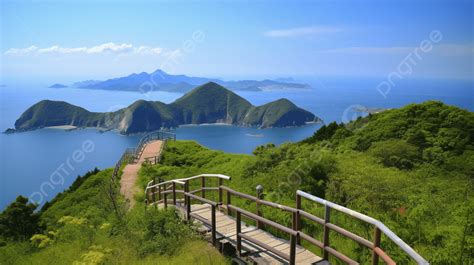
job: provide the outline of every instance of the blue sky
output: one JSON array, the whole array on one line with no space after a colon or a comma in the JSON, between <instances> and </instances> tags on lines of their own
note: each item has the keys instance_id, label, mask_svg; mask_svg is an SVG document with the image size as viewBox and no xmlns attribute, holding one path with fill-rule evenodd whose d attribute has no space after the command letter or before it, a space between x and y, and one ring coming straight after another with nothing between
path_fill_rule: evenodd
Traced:
<instances>
[{"instance_id":1,"label":"blue sky","mask_svg":"<svg viewBox=\"0 0 474 265\"><path fill-rule=\"evenodd\" d=\"M176 1L80 1L1 1L1 73L4 80L29 77L66 82L87 79L104 79L144 71L148 72L161 68L167 72L201 76L230 78L257 78L283 76L347 76L352 77L385 76L397 70L401 63L417 49L417 58L411 66L410 77L473 79L474 62L473 1L411 1ZM433 47L426 52L418 50L423 41ZM430 39L430 34L435 31L440 34L436 42Z\"/></svg>"}]
</instances>

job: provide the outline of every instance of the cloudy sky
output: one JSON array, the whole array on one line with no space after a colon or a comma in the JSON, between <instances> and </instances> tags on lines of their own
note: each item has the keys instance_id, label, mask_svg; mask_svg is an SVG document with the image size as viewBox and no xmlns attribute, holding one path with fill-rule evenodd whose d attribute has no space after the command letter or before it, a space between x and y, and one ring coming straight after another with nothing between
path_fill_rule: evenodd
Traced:
<instances>
[{"instance_id":1,"label":"cloudy sky","mask_svg":"<svg viewBox=\"0 0 474 265\"><path fill-rule=\"evenodd\" d=\"M214 1L120 1L116 2L108 1L7 1L1 1L1 41L0 54L2 79L9 80L28 77L64 81L107 78L145 71L149 72L160 68L168 72L211 77L242 78L285 76L385 76L399 67L401 63L411 59L411 76L427 78L453 78L472 79L474 62L473 1L415 1L225 1L221 3Z\"/></svg>"}]
</instances>

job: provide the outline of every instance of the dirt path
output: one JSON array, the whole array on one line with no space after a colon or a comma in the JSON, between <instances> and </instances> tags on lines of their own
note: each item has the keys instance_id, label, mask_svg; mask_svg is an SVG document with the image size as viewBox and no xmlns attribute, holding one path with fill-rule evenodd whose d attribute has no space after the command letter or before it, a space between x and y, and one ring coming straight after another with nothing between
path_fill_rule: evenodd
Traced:
<instances>
[{"instance_id":1,"label":"dirt path","mask_svg":"<svg viewBox=\"0 0 474 265\"><path fill-rule=\"evenodd\" d=\"M135 194L141 190L136 186L136 182L138 178L138 172L140 169L142 164L145 160L145 158L149 157L153 157L158 155L161 149L161 145L163 144L163 141L158 140L146 144L145 148L137 163L135 164L127 164L123 170L123 173L120 180L120 184L121 186L120 191L130 203L130 209L134 206L135 202L134 197Z\"/></svg>"}]
</instances>

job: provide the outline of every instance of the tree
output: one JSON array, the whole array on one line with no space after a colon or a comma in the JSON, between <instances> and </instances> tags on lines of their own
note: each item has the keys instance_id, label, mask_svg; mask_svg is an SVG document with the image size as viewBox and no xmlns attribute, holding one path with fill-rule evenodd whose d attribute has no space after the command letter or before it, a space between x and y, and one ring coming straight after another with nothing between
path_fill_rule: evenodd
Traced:
<instances>
[{"instance_id":1,"label":"tree","mask_svg":"<svg viewBox=\"0 0 474 265\"><path fill-rule=\"evenodd\" d=\"M413 168L414 164L420 159L420 154L417 147L410 144L403 140L388 140L374 143L369 150L369 153L376 157L380 159L383 164L388 167L396 167L400 169L409 169Z\"/></svg>"},{"instance_id":2,"label":"tree","mask_svg":"<svg viewBox=\"0 0 474 265\"><path fill-rule=\"evenodd\" d=\"M34 234L40 231L39 220L39 214L34 212L38 205L32 203L28 203L28 199L22 196L18 196L15 202L11 203L0 215L0 235L6 238L9 238L15 240L23 240L28 239Z\"/></svg>"}]
</instances>

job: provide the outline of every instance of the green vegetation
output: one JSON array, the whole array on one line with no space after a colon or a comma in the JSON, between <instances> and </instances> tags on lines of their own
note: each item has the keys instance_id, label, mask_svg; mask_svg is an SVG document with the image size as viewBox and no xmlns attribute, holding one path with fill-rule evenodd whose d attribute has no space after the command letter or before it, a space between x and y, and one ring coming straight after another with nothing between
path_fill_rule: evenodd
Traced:
<instances>
[{"instance_id":1,"label":"green vegetation","mask_svg":"<svg viewBox=\"0 0 474 265\"><path fill-rule=\"evenodd\" d=\"M270 144L256 148L253 155L230 154L205 148L192 141L169 142L160 165L144 165L140 172L139 184L142 188L153 178L167 179L182 178L204 173L219 173L232 176L232 180L225 184L236 190L255 195L255 186L263 184L265 199L294 207L295 191L300 189L376 218L384 223L407 243L433 264L471 264L474 260L474 113L437 102L426 102L367 116L346 125L333 123L324 126L312 136L300 143L288 143L277 146ZM0 264L49 263L60 261L66 263L138 263L143 264L160 262L182 264L187 263L218 264L227 262L219 254L205 243L171 211L156 210L150 207L146 212L139 204L127 213L121 196L117 196L117 187L110 184L111 170L105 170L79 179L70 190L59 195L50 205L40 212L40 222L30 241L8 236L10 232L2 234L4 247L0 247ZM353 242L331 232L331 246L363 264L370 264L370 251ZM333 211L330 221L371 241L373 232L372 228L350 217ZM382 248L400 264L412 264L410 258L386 238L382 236ZM291 215L265 206L263 216L291 227ZM303 225L307 233L321 240L323 231L319 225L304 220ZM323 208L308 201L303 201L303 209L322 218ZM255 204L236 199L232 202L250 211L255 211ZM303 241L304 245L319 254L320 250ZM22 202L13 208L33 208ZM136 195L137 201L144 201L144 193ZM3 229L11 229L7 222L1 222ZM35 218L31 210L23 210L29 216ZM11 207L0 219L10 216ZM212 198L217 195L209 191L206 195ZM17 253L27 253L19 258ZM112 200L118 207L112 208ZM331 258L334 265L339 263Z\"/></svg>"},{"instance_id":2,"label":"green vegetation","mask_svg":"<svg viewBox=\"0 0 474 265\"><path fill-rule=\"evenodd\" d=\"M436 102L426 102L361 118L347 125L333 123L323 127L311 137L299 143L288 143L277 147L271 144L255 148L254 156L227 154L219 151L209 150L191 141L170 142L164 154L162 164L143 168L141 175L141 186L154 177L168 179L186 177L203 173L222 173L233 177L227 185L241 192L255 194L255 185L264 185L266 199L294 207L295 191L300 189L366 214L382 221L406 242L433 264L472 264L474 257L474 215L474 188L474 114L470 112ZM364 247L331 233L331 244L337 249L364 264L370 263L370 253ZM370 227L350 217L335 212L332 217L334 223L371 240L373 231ZM382 246L400 264L411 263L410 259L395 245L383 237ZM262 213L268 218L291 226L291 215L265 207ZM305 221L305 229L316 238L322 239L322 230L320 226ZM303 208L321 217L323 208L305 201ZM255 205L245 201L234 200L233 202L251 211L255 210ZM313 248L318 255L319 249Z\"/></svg>"},{"instance_id":3,"label":"green vegetation","mask_svg":"<svg viewBox=\"0 0 474 265\"><path fill-rule=\"evenodd\" d=\"M168 211L151 208L145 211L144 207L137 207L125 213L126 209L122 196L114 196L117 186L110 183L112 171L108 169L100 172L94 170L77 179L68 190L60 194L38 213L32 213L36 206L28 203L25 198L20 197L0 215L0 264L162 264L209 264L223 264L228 263L219 253L196 235L191 227L181 221L173 210ZM120 214L116 214L111 199L119 206Z\"/></svg>"},{"instance_id":4,"label":"green vegetation","mask_svg":"<svg viewBox=\"0 0 474 265\"><path fill-rule=\"evenodd\" d=\"M15 201L6 208L0 215L0 237L5 239L20 240L24 240L30 238L32 235L40 230L39 221L39 215L33 211L38 207L32 203L28 203L28 199L22 196L18 196Z\"/></svg>"},{"instance_id":5,"label":"green vegetation","mask_svg":"<svg viewBox=\"0 0 474 265\"><path fill-rule=\"evenodd\" d=\"M252 106L248 101L227 89L215 83L211 82L194 89L171 104L166 103L140 100L125 108L114 112L94 113L65 102L44 100L37 103L26 110L15 123L16 131L31 130L50 126L71 125L78 127L95 127L109 129L117 129L124 134L128 134L158 130L164 127L173 127L184 124L224 123L248 126L273 127L300 126L307 122L320 121L315 115L298 107L286 99L282 99L257 107Z\"/></svg>"}]
</instances>

